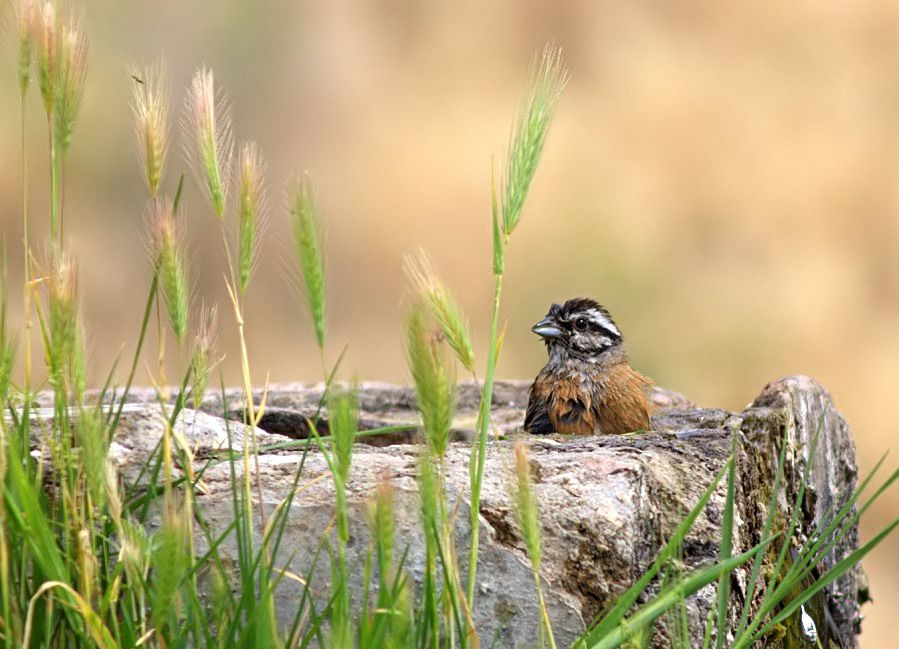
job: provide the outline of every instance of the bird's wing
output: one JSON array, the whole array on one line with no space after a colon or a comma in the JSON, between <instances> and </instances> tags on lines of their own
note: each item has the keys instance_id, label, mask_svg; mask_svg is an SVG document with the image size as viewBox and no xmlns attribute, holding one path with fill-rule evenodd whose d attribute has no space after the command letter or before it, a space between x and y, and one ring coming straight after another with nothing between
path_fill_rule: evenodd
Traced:
<instances>
[{"instance_id":1,"label":"bird's wing","mask_svg":"<svg viewBox=\"0 0 899 649\"><path fill-rule=\"evenodd\" d=\"M552 423L549 418L547 408L547 395L542 393L536 380L529 391L529 397L524 424L524 429L526 433L537 435L555 433Z\"/></svg>"},{"instance_id":2,"label":"bird's wing","mask_svg":"<svg viewBox=\"0 0 899 649\"><path fill-rule=\"evenodd\" d=\"M651 381L625 363L621 363L604 373L601 380L602 390L597 396L597 411L600 429L603 434L620 434L643 430L650 430L651 426L650 418L652 407L645 393L652 386Z\"/></svg>"}]
</instances>

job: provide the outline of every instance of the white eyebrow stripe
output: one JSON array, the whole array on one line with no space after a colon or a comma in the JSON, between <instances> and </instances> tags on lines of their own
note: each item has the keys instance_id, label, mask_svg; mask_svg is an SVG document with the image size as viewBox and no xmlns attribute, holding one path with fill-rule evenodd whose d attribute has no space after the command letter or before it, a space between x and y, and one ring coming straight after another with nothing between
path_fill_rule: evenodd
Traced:
<instances>
[{"instance_id":1,"label":"white eyebrow stripe","mask_svg":"<svg viewBox=\"0 0 899 649\"><path fill-rule=\"evenodd\" d=\"M619 337L621 336L620 332L610 319L597 310L591 308L585 312L586 316L595 324Z\"/></svg>"}]
</instances>

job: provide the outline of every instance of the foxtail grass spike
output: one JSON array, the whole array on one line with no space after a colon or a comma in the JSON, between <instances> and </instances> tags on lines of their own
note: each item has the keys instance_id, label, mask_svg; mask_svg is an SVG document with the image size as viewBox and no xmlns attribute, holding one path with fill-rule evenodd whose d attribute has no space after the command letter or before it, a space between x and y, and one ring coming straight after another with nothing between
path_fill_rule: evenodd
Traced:
<instances>
[{"instance_id":1,"label":"foxtail grass spike","mask_svg":"<svg viewBox=\"0 0 899 649\"><path fill-rule=\"evenodd\" d=\"M217 96L213 71L206 67L202 67L195 72L187 96L186 119L184 123L185 139L189 159L193 162L194 169L200 180L200 184L206 189L214 211L219 218L223 220L230 187L233 147L232 142L230 113L225 101Z\"/></svg>"},{"instance_id":2,"label":"foxtail grass spike","mask_svg":"<svg viewBox=\"0 0 899 649\"><path fill-rule=\"evenodd\" d=\"M132 90L132 110L134 115L136 139L147 185L152 198L157 198L162 180L168 146L168 119L169 115L168 88L161 66L155 66L144 69L130 69L129 73L133 81Z\"/></svg>"},{"instance_id":3,"label":"foxtail grass spike","mask_svg":"<svg viewBox=\"0 0 899 649\"><path fill-rule=\"evenodd\" d=\"M264 184L265 165L257 146L253 141L242 145L239 157L239 201L238 244L238 283L240 292L244 293L247 289L254 265L259 233L266 220L266 200Z\"/></svg>"},{"instance_id":4,"label":"foxtail grass spike","mask_svg":"<svg viewBox=\"0 0 899 649\"><path fill-rule=\"evenodd\" d=\"M532 64L528 89L522 100L517 119L511 134L502 195L502 217L503 233L508 239L519 222L524 204L541 155L546 136L561 94L568 80L568 72L564 65L561 49L549 43Z\"/></svg>"},{"instance_id":5,"label":"foxtail grass spike","mask_svg":"<svg viewBox=\"0 0 899 649\"><path fill-rule=\"evenodd\" d=\"M407 257L405 261L406 273L418 291L429 311L441 328L448 344L452 348L463 367L470 372L474 372L474 355L468 323L456 299L434 270L429 257L423 249L415 256Z\"/></svg>"},{"instance_id":6,"label":"foxtail grass spike","mask_svg":"<svg viewBox=\"0 0 899 649\"><path fill-rule=\"evenodd\" d=\"M325 299L323 250L321 230L317 218L312 185L305 176L299 183L295 192L291 213L296 252L302 280L308 299L310 312L318 346L324 349L326 332L325 321Z\"/></svg>"}]
</instances>

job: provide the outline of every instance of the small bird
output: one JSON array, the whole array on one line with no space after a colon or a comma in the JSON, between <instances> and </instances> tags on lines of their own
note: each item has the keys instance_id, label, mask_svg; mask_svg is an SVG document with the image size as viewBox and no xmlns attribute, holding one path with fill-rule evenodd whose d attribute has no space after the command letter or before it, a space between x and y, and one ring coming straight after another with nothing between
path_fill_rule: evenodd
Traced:
<instances>
[{"instance_id":1,"label":"small bird","mask_svg":"<svg viewBox=\"0 0 899 649\"><path fill-rule=\"evenodd\" d=\"M524 428L529 434L547 434L555 432L568 435L620 434L649 429L652 406L648 397L653 383L631 367L623 347L622 335L606 309L592 299L574 298L561 305L553 304L545 318L532 327L532 331L542 337L547 347L549 359L530 388Z\"/></svg>"}]
</instances>

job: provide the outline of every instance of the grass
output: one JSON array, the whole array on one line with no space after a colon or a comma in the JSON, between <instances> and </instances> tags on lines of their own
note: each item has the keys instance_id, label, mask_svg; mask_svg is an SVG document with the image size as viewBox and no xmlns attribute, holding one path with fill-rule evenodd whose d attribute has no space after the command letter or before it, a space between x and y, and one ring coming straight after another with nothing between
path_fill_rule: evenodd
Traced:
<instances>
[{"instance_id":1,"label":"grass","mask_svg":"<svg viewBox=\"0 0 899 649\"><path fill-rule=\"evenodd\" d=\"M25 277L24 376L13 376L13 360L20 344L7 325L8 290L4 263L0 299L0 397L8 414L0 422L0 642L4 647L470 647L491 646L478 627L478 517L489 436L493 382L502 344L499 322L507 251L523 210L555 110L568 77L559 49L548 46L536 57L493 192L492 317L482 382L465 313L423 253L406 265L420 298L406 321L406 350L423 426L417 461L420 533L424 541L424 569L417 584L407 566L409 549L395 533L396 493L390 476L382 476L369 503L370 544L359 563L349 557L351 514L348 500L356 438L378 431L357 432L355 389L332 389L344 353L328 366L323 226L308 178L299 182L290 205L297 257L296 271L320 351L325 397L309 422L313 438L269 446L299 451L289 490L278 503L266 502L254 431L266 408L266 388L257 401L244 315L266 216L266 165L255 143L233 144L227 103L208 68L199 69L189 87L180 136L192 168L178 174L170 200L168 83L159 67L134 72L133 110L152 235L152 277L125 385L118 388L106 377L98 396L89 397L90 377L78 309L77 266L64 247L64 167L86 79L86 38L78 26L48 4L21 0L17 17L17 78L21 96ZM731 457L667 540L652 565L589 625L574 647L646 646L659 619L674 617L679 647L701 633L704 645L746 647L776 637L820 591L849 570L896 528L896 521L851 554L826 567L822 559L855 530L860 516L894 484L896 471L867 496L874 474L802 544L794 543L816 448L809 449L803 478L789 512L779 512L777 496L784 481L787 440L783 441L761 537L746 551L735 554L733 542L740 440L735 436ZM227 422L230 443L236 426L243 431L241 449L199 460L186 442L184 408L201 405L219 359L215 331L218 326L236 327L241 358L244 422ZM187 171L196 178L222 236L230 314L226 324L192 295L180 208ZM109 451L154 322L160 339L156 375L162 436L134 482L121 478ZM532 572L543 646L558 647L545 601L539 499L524 441L510 450L510 495ZM319 479L307 479L303 468L311 451L327 462L335 496L333 519L309 556L284 558L291 505ZM446 458L456 401L456 363L482 385L476 436L471 445L468 506L448 491ZM683 568L684 541L725 478L721 548L718 560L690 571ZM31 144L25 137L26 101L34 76L47 122L48 178L28 179L25 163ZM231 523L218 530L207 520L201 498L204 473L224 463L230 477ZM40 260L29 237L29 193L42 182L49 197L49 259ZM699 589L717 583L717 600L702 630L688 628L686 600ZM169 394L162 353L167 330L177 342L178 387ZM275 592L290 581L300 592L289 619L277 618ZM54 417L37 422L31 413L37 388L52 391ZM746 600L738 604L729 590L733 571L744 566L749 570ZM460 559L455 539L466 518L472 534L468 556ZM34 385L36 349L42 350L49 383ZM321 566L329 567L330 581L315 581ZM324 415L330 434L317 434ZM221 386L223 413L231 410Z\"/></svg>"}]
</instances>

